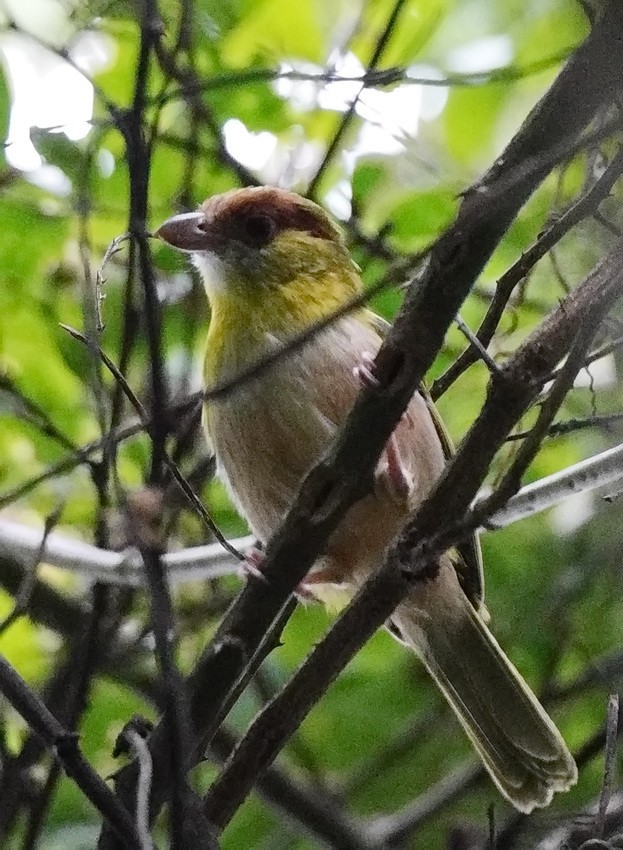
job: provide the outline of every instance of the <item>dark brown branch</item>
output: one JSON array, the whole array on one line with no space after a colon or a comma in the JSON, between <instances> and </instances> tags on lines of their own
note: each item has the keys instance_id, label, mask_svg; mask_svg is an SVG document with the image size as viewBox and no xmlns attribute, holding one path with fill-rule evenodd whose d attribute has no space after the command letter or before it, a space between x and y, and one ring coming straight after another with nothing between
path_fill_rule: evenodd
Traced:
<instances>
[{"instance_id":1,"label":"dark brown branch","mask_svg":"<svg viewBox=\"0 0 623 850\"><path fill-rule=\"evenodd\" d=\"M486 347L491 341L510 298L515 288L526 276L540 259L568 232L585 217L592 214L602 200L607 197L623 171L623 148L617 154L598 181L540 236L531 248L522 254L520 258L498 281L494 297L480 326L476 335L478 340ZM474 346L469 346L431 387L431 394L434 399L439 398L467 368L478 360L479 355Z\"/></svg>"},{"instance_id":2,"label":"dark brown branch","mask_svg":"<svg viewBox=\"0 0 623 850\"><path fill-rule=\"evenodd\" d=\"M258 782L257 787L258 794L296 824L297 831L301 831L301 825L305 833L329 846L346 850L371 850L375 848L381 849L352 818L343 812L336 800L318 789L304 786L300 781L289 775L277 766L272 766ZM236 739L224 726L215 736L209 750L219 761L224 762L236 745Z\"/></svg>"},{"instance_id":3,"label":"dark brown branch","mask_svg":"<svg viewBox=\"0 0 623 850\"><path fill-rule=\"evenodd\" d=\"M47 747L61 763L65 771L79 786L81 790L93 804L128 847L139 848L139 844L131 817L105 783L84 758L78 747L76 735L67 731L48 710L44 704L8 663L5 659L0 656L0 690L9 702L28 724L45 742Z\"/></svg>"},{"instance_id":4,"label":"dark brown branch","mask_svg":"<svg viewBox=\"0 0 623 850\"><path fill-rule=\"evenodd\" d=\"M144 298L144 312L150 362L151 386L151 425L150 432L152 447L149 481L151 492L157 494L164 480L166 444L169 433L168 394L161 349L161 312L147 237L147 221L150 150L145 137L144 121L150 62L164 31L155 0L148 0L141 7L139 56L137 66L132 107L117 123L125 142L130 184L129 231L137 247L138 263ZM188 746L189 731L185 690L175 659L175 621L168 583L161 556L163 549L162 542L151 534L150 516L142 528L140 511L151 504L149 492L136 494L129 506L137 523L137 544L140 551L150 592L151 618L165 707L164 717L168 733L166 753L174 780L170 786L171 808L171 847L183 848L183 836L187 834L184 756Z\"/></svg>"}]
</instances>

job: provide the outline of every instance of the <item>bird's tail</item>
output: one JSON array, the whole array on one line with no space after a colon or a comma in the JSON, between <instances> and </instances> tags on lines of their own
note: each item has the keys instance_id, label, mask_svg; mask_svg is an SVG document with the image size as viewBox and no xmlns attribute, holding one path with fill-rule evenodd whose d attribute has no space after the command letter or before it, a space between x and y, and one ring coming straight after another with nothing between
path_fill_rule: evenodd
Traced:
<instances>
[{"instance_id":1,"label":"bird's tail","mask_svg":"<svg viewBox=\"0 0 623 850\"><path fill-rule=\"evenodd\" d=\"M402 639L418 653L455 712L499 790L518 810L528 813L534 808L548 805L554 793L568 790L577 780L577 769L573 758L559 732L521 676L508 659L487 627L461 590L451 566L442 571L442 580L426 582L398 607L392 619L392 625Z\"/></svg>"}]
</instances>

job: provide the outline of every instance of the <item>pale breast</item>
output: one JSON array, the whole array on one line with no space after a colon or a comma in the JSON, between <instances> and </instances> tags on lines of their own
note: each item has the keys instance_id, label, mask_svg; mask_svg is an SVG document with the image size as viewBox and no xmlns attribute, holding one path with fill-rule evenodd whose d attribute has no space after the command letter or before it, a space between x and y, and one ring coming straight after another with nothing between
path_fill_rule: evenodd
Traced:
<instances>
[{"instance_id":1,"label":"pale breast","mask_svg":"<svg viewBox=\"0 0 623 850\"><path fill-rule=\"evenodd\" d=\"M222 400L211 402L206 408L204 419L216 456L218 473L255 534L265 542L275 530L291 504L304 476L326 451L336 430L351 408L360 386L351 370L360 362L363 351L375 352L381 342L375 332L356 319L350 317L341 320L299 351L288 354L273 368ZM281 344L274 340L267 340L267 344Z\"/></svg>"}]
</instances>

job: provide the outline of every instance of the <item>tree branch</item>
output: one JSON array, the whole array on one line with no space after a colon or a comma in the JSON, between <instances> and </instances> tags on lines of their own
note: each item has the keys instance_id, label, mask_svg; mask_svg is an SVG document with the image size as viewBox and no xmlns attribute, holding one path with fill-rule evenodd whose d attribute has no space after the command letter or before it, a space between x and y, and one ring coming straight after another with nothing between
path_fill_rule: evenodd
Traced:
<instances>
[{"instance_id":1,"label":"tree branch","mask_svg":"<svg viewBox=\"0 0 623 850\"><path fill-rule=\"evenodd\" d=\"M118 837L122 838L125 847L141 849L132 818L101 778L91 767L82 755L78 747L76 735L67 731L48 710L44 704L31 690L6 660L0 656L0 690L15 709L45 742L47 747L59 760L68 776L75 780L82 791L102 815Z\"/></svg>"}]
</instances>

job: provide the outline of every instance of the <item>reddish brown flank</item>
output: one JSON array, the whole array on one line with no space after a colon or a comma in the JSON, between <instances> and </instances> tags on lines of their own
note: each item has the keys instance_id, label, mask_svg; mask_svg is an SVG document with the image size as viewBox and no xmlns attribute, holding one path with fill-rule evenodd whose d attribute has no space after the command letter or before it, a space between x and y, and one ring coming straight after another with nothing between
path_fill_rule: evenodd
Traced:
<instances>
[{"instance_id":1,"label":"reddish brown flank","mask_svg":"<svg viewBox=\"0 0 623 850\"><path fill-rule=\"evenodd\" d=\"M270 240L284 230L296 230L308 233L317 238L332 240L338 238L339 232L323 210L295 193L272 187L254 187L231 191L211 198L204 202L201 208L208 220L213 222L219 230L246 241L246 222L263 218L270 221Z\"/></svg>"}]
</instances>

